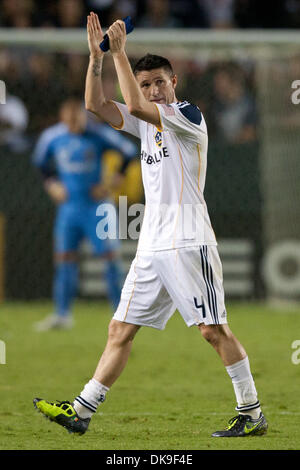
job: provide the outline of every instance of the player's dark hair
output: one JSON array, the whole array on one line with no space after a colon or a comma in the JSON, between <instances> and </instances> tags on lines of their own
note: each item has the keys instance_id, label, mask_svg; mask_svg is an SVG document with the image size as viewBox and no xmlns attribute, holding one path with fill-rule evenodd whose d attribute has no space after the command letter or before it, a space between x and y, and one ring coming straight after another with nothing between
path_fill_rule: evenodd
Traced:
<instances>
[{"instance_id":1,"label":"player's dark hair","mask_svg":"<svg viewBox=\"0 0 300 470\"><path fill-rule=\"evenodd\" d=\"M71 106L75 107L78 106L78 107L83 105L82 98L75 96L77 95L73 95L68 97L61 103L61 109L67 107L67 106Z\"/></svg>"},{"instance_id":2,"label":"player's dark hair","mask_svg":"<svg viewBox=\"0 0 300 470\"><path fill-rule=\"evenodd\" d=\"M139 72L144 71L149 71L154 69L161 68L165 69L169 74L173 76L174 75L172 66L171 65L168 59L165 58L161 56L150 54L149 53L146 55L137 61L139 62L134 65L133 70L134 75L137 75Z\"/></svg>"}]
</instances>

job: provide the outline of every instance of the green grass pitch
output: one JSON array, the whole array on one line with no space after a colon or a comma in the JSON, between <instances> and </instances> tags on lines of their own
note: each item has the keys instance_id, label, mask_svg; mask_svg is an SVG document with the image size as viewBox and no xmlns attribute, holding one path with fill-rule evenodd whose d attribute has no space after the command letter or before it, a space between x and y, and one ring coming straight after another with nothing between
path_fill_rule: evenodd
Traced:
<instances>
[{"instance_id":1,"label":"green grass pitch","mask_svg":"<svg viewBox=\"0 0 300 470\"><path fill-rule=\"evenodd\" d=\"M83 436L70 435L61 427L44 419L32 406L33 397L41 397L51 401L68 399L72 401L92 375L106 341L107 328L111 315L107 303L78 301L75 306L75 326L73 330L36 333L31 326L51 310L51 302L4 303L0 308L0 339L6 343L6 364L0 364L1 429L0 450L161 450L207 450L211 449L242 450L285 450L300 449L300 429L298 423L300 414L299 391L300 366L292 363L292 342L300 338L300 310L281 311L257 304L227 304L229 325L247 350L263 410L269 422L269 430L266 436L223 439L210 437L211 432L224 427L234 413L235 402L231 382L219 358L210 345L203 340L196 327L187 328L177 312L162 332L143 327L137 334L130 359L124 372L108 393L106 402L99 407L91 422L89 431Z\"/></svg>"}]
</instances>

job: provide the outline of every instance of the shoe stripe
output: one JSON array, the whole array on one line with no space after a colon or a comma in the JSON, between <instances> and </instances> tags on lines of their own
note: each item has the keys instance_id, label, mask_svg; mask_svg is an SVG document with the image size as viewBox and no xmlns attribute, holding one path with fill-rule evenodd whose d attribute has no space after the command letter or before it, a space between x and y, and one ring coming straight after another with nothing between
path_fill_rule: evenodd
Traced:
<instances>
[{"instance_id":1,"label":"shoe stripe","mask_svg":"<svg viewBox=\"0 0 300 470\"><path fill-rule=\"evenodd\" d=\"M97 408L92 405L80 396L77 396L75 399L75 401L77 401L83 406L87 408L94 413L97 411Z\"/></svg>"}]
</instances>

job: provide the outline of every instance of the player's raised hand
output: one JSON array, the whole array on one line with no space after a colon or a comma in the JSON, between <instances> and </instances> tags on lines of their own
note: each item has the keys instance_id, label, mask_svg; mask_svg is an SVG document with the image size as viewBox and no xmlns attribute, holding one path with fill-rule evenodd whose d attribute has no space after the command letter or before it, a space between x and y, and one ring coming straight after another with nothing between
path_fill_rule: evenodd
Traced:
<instances>
[{"instance_id":1,"label":"player's raised hand","mask_svg":"<svg viewBox=\"0 0 300 470\"><path fill-rule=\"evenodd\" d=\"M112 54L116 53L123 52L125 48L126 39L127 39L126 33L126 29L124 21L120 20L117 20L110 26L107 32L109 38L110 50Z\"/></svg>"},{"instance_id":2,"label":"player's raised hand","mask_svg":"<svg viewBox=\"0 0 300 470\"><path fill-rule=\"evenodd\" d=\"M99 46L103 39L103 34L98 15L92 12L88 15L87 20L87 33L89 49L92 56L93 55L101 56L105 53L101 50Z\"/></svg>"}]
</instances>

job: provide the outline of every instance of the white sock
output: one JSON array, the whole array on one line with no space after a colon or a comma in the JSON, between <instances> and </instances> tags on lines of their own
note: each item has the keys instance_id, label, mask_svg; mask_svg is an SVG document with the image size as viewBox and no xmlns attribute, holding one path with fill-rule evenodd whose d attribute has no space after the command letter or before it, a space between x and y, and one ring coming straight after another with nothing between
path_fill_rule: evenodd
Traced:
<instances>
[{"instance_id":1,"label":"white sock","mask_svg":"<svg viewBox=\"0 0 300 470\"><path fill-rule=\"evenodd\" d=\"M96 380L97 379L92 378L85 386L80 395L75 398L74 403L74 408L77 413L82 419L89 418L96 412L99 404L105 401L107 391L110 389Z\"/></svg>"},{"instance_id":2,"label":"white sock","mask_svg":"<svg viewBox=\"0 0 300 470\"><path fill-rule=\"evenodd\" d=\"M237 362L236 363L226 367L226 369L232 381L236 397L237 402L237 406L235 409L241 414L245 414L249 415L254 419L258 419L261 412L260 404L257 397L257 393L254 381L251 372L248 357L247 357L242 360Z\"/></svg>"}]
</instances>

